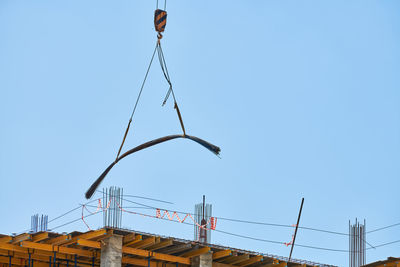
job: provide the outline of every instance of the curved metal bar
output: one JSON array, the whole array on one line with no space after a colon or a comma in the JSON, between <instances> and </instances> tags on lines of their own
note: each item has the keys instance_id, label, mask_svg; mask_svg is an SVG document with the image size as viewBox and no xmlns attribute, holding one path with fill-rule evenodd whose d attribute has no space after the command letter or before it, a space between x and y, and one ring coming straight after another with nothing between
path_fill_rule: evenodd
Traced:
<instances>
[{"instance_id":1,"label":"curved metal bar","mask_svg":"<svg viewBox=\"0 0 400 267\"><path fill-rule=\"evenodd\" d=\"M171 135L159 138L142 144L124 153L113 162L107 168L96 180L90 187L85 194L86 199L90 199L100 184L104 179L111 169L122 159L129 155L139 151L161 143L171 140L179 138L185 138L193 141L203 146L218 156L220 152L220 148L204 140L194 136L184 135Z\"/></svg>"}]
</instances>

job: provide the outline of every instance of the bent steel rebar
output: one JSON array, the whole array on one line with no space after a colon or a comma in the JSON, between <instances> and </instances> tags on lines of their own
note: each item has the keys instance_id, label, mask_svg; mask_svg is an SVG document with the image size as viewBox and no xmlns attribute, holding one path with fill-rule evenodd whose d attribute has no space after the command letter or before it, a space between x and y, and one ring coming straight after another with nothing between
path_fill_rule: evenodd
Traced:
<instances>
[{"instance_id":1,"label":"bent steel rebar","mask_svg":"<svg viewBox=\"0 0 400 267\"><path fill-rule=\"evenodd\" d=\"M87 199L91 198L94 193L100 184L104 179L111 169L122 159L129 155L139 151L161 143L178 138L182 138L189 139L201 145L217 155L220 153L220 148L204 140L194 136L186 135L171 135L159 138L142 144L126 152L119 157L112 163L108 167L97 179L90 187L85 194Z\"/></svg>"}]
</instances>

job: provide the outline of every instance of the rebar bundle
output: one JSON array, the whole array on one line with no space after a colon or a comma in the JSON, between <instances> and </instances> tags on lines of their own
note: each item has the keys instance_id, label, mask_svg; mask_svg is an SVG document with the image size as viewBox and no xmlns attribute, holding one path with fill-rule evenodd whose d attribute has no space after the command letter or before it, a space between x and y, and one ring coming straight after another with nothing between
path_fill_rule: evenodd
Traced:
<instances>
[{"instance_id":1,"label":"rebar bundle","mask_svg":"<svg viewBox=\"0 0 400 267\"><path fill-rule=\"evenodd\" d=\"M206 226L210 220L212 216L212 205L210 204L206 204L205 202L205 198L203 195L203 203L196 204L195 206L195 210L194 217L195 221L200 222L200 225L204 227L199 227L198 225L194 224L194 239L200 241L198 242L207 243L211 243L211 232Z\"/></svg>"},{"instance_id":2,"label":"rebar bundle","mask_svg":"<svg viewBox=\"0 0 400 267\"><path fill-rule=\"evenodd\" d=\"M364 219L364 224L361 224L356 220L355 224L351 225L350 220L349 223L349 267L359 267L365 265L366 261L366 234L365 221Z\"/></svg>"},{"instance_id":3,"label":"rebar bundle","mask_svg":"<svg viewBox=\"0 0 400 267\"><path fill-rule=\"evenodd\" d=\"M122 211L123 189L113 186L109 188L103 189L103 201L104 205L103 210L103 221L104 227L121 228L122 218Z\"/></svg>"},{"instance_id":4,"label":"rebar bundle","mask_svg":"<svg viewBox=\"0 0 400 267\"><path fill-rule=\"evenodd\" d=\"M38 214L36 214L31 216L31 232L34 233L40 232L47 231L48 225L48 215L41 215L40 218Z\"/></svg>"}]
</instances>

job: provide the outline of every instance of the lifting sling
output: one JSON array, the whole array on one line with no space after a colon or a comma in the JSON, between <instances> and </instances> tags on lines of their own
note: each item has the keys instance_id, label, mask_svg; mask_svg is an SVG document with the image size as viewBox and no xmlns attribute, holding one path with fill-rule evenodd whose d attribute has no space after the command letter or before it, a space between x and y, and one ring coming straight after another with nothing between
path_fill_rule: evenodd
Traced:
<instances>
[{"instance_id":1,"label":"lifting sling","mask_svg":"<svg viewBox=\"0 0 400 267\"><path fill-rule=\"evenodd\" d=\"M114 161L98 178L89 188L85 195L87 199L91 198L97 188L114 165L118 163L122 159L127 156L141 150L176 138L183 138L191 140L200 144L218 156L220 152L220 148L204 140L194 136L187 135L185 129L181 113L179 109L173 88L168 71L163 51L161 45L162 33L165 30L167 18L166 5L166 0L164 3L164 10L158 8L158 0L157 1L157 6L154 15L154 25L157 32L157 42L140 89L126 129L116 157ZM120 155L126 139L140 98L156 52L158 57L161 69L166 80L169 86L169 88L162 104L164 107L171 93L174 101L174 109L176 110L183 134L181 135L172 135L160 138L147 142L132 149Z\"/></svg>"}]
</instances>

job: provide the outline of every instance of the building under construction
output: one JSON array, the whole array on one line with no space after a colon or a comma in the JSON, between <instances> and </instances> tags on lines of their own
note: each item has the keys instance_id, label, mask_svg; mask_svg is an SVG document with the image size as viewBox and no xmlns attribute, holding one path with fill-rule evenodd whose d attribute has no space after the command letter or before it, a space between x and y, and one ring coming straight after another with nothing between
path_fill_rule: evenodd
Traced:
<instances>
[{"instance_id":1,"label":"building under construction","mask_svg":"<svg viewBox=\"0 0 400 267\"><path fill-rule=\"evenodd\" d=\"M379 261L364 265L361 267L400 267L400 258L390 257L388 257L387 260Z\"/></svg>"},{"instance_id":2,"label":"building under construction","mask_svg":"<svg viewBox=\"0 0 400 267\"><path fill-rule=\"evenodd\" d=\"M60 234L46 231L35 233L25 233L13 236L5 235L0 235L0 266L27 266L31 267L72 266L83 266L88 267L92 266L111 267L129 266L154 267L287 267L302 266L306 267L317 266L333 266L308 261L292 259L288 262L288 258L242 250L199 242L132 231L105 227L100 229L86 232L76 232Z\"/></svg>"}]
</instances>

